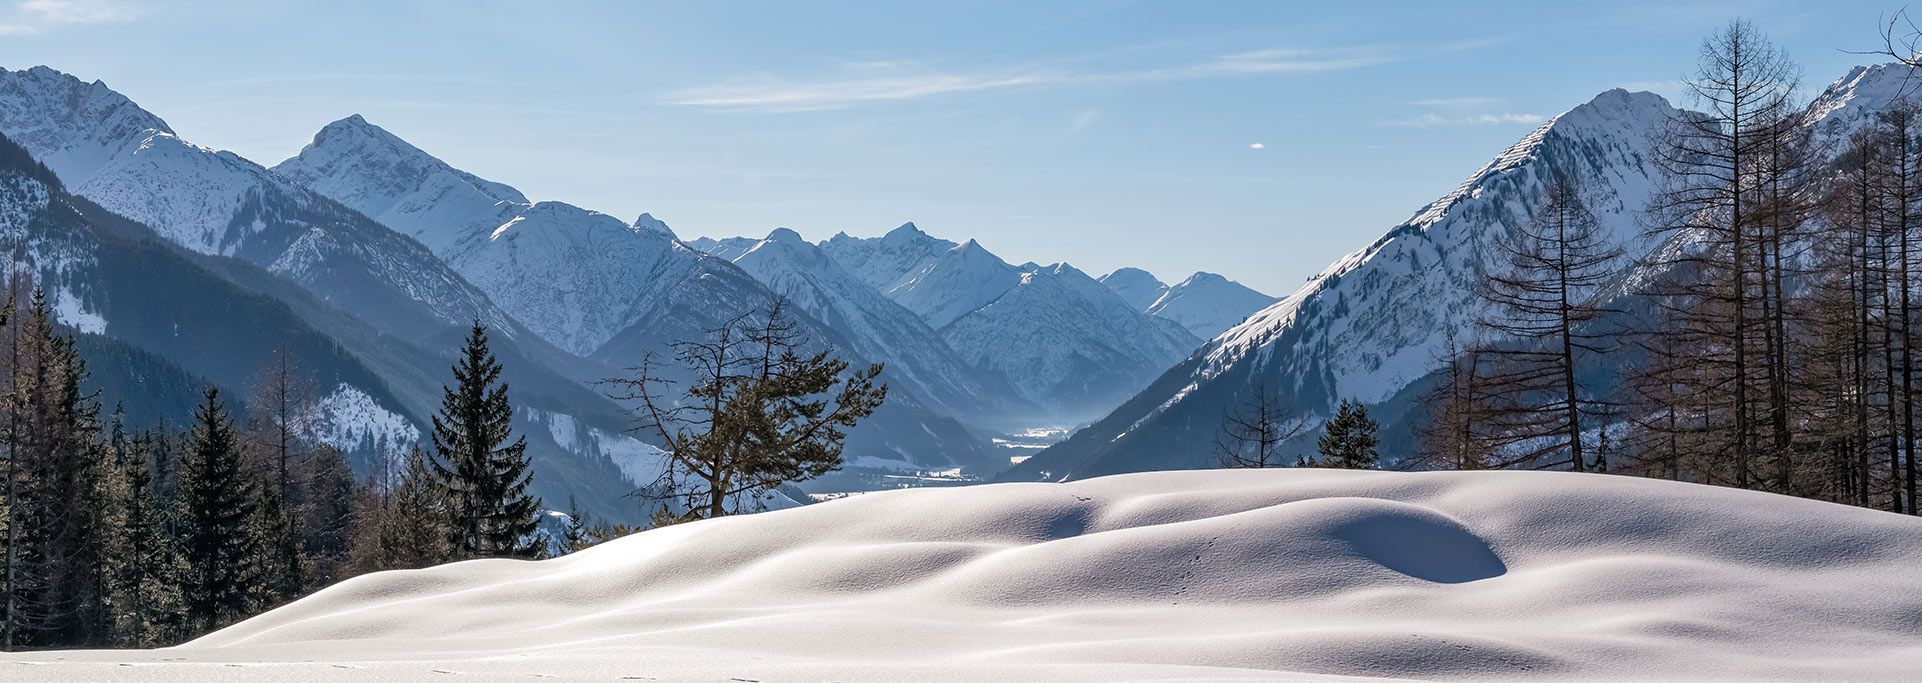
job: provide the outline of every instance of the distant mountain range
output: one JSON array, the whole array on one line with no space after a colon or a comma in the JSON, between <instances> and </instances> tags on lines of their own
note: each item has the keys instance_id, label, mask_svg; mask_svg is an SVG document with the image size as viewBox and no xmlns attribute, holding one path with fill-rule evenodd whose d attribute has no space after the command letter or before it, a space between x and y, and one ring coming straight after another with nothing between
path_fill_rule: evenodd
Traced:
<instances>
[{"instance_id":1,"label":"distant mountain range","mask_svg":"<svg viewBox=\"0 0 1922 683\"><path fill-rule=\"evenodd\" d=\"M749 265L778 236L790 251L809 249L833 261L842 289L876 291L898 309L920 319L954 357L1014 389L1018 397L1036 405L1059 423L1074 424L1100 417L1202 342L1174 318L1154 315L1147 307L1130 303L1113 290L1069 265L1008 264L974 240L960 243L933 237L910 222L878 238L857 238L841 233L808 248L793 231L781 230L760 243L745 238L695 239L690 245L739 263L768 283L766 268ZM1195 280L1219 281L1229 287L1195 290L1189 300L1222 299L1206 305L1222 311L1240 307L1242 318L1273 300L1256 293L1257 300L1235 297L1238 286L1218 276L1198 274Z\"/></svg>"},{"instance_id":2,"label":"distant mountain range","mask_svg":"<svg viewBox=\"0 0 1922 683\"><path fill-rule=\"evenodd\" d=\"M590 385L682 339L697 338L727 318L786 297L816 347L834 347L856 362L883 362L895 392L884 410L849 437L850 474L822 487L889 486L890 473L989 476L1010 462L990 437L999 432L1082 422L1104 415L1218 331L1273 300L1214 275L1199 274L1139 304L1069 266L1009 265L972 241L959 245L907 227L868 241L842 235L815 245L784 229L760 239L680 241L666 224L646 214L631 222L564 203L531 200L513 187L456 169L356 114L329 124L295 155L271 168L179 138L163 120L103 85L37 67L0 73L0 131L30 159L5 170L22 185L5 222L38 250L28 257L65 323L98 355L94 383L129 401L129 417L180 422L203 383L243 391L276 344L292 344L331 386L328 433L366 467L420 436L464 326L477 319L491 326L536 462L536 492L554 502L577 496L585 508L616 520L636 517L627 493L659 472L659 451L627 435L629 416ZM251 302L222 316L207 307L224 298Z\"/></svg>"}]
</instances>

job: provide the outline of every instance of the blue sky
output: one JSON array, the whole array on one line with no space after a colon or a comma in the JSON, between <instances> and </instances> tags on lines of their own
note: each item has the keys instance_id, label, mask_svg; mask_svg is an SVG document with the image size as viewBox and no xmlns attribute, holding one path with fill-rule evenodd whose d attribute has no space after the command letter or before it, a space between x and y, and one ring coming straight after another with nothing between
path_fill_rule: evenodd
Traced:
<instances>
[{"instance_id":1,"label":"blue sky","mask_svg":"<svg viewBox=\"0 0 1922 683\"><path fill-rule=\"evenodd\" d=\"M462 169L518 187L531 198L565 201L628 218L651 211L683 236L761 235L781 225L818 240L837 232L876 236L906 221L955 240L973 237L1012 263L1068 261L1095 275L1133 264L1172 282L1197 269L1218 272L1276 295L1285 294L1335 258L1364 245L1449 189L1539 123L1614 86L1675 94L1703 35L1737 16L1752 19L1805 66L1804 86L1818 88L1869 57L1843 53L1878 46L1878 18L1901 5L1847 2L1611 2L1607 3L963 2L172 2L164 0L0 0L0 67L51 66L88 80L101 79L168 121L184 138L271 164L294 154L323 124L356 112Z\"/></svg>"}]
</instances>

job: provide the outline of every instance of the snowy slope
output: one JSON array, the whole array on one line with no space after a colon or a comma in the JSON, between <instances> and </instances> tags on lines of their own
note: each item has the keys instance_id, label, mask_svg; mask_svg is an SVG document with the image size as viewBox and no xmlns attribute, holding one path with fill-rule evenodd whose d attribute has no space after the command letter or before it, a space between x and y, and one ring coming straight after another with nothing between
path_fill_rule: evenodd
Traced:
<instances>
[{"instance_id":1,"label":"snowy slope","mask_svg":"<svg viewBox=\"0 0 1922 683\"><path fill-rule=\"evenodd\" d=\"M0 654L0 671L47 681L487 680L944 681L1910 681L1922 674L1916 615L1922 608L1922 519L1769 494L1655 480L1547 472L1388 473L1315 470L1237 470L1136 474L1062 484L1022 484L883 492L785 511L689 524L644 533L563 558L539 562L488 560L364 576L175 649Z\"/></svg>"},{"instance_id":2,"label":"snowy slope","mask_svg":"<svg viewBox=\"0 0 1922 683\"><path fill-rule=\"evenodd\" d=\"M906 388L938 411L976 424L999 425L1009 428L1036 425L1038 408L1019 397L1000 373L982 370L958 356L936 332L912 312L879 293L847 271L815 245L805 241L793 231L782 227L759 241L734 238L723 240L701 239L689 245L728 259L830 328L842 334L855 353L868 360L887 364L882 380Z\"/></svg>"},{"instance_id":3,"label":"snowy slope","mask_svg":"<svg viewBox=\"0 0 1922 683\"><path fill-rule=\"evenodd\" d=\"M730 268L696 264L706 257L680 243L665 225L645 214L632 225L612 216L557 202L530 202L515 188L462 172L356 115L326 125L301 152L273 169L295 183L339 201L421 241L508 312L551 343L577 355L588 356L632 326L656 326L674 301L714 301L714 315L723 318L759 304L767 295L748 278ZM712 321L700 317L666 332L693 334Z\"/></svg>"},{"instance_id":4,"label":"snowy slope","mask_svg":"<svg viewBox=\"0 0 1922 683\"><path fill-rule=\"evenodd\" d=\"M988 304L963 315L939 330L951 347L971 361L1009 376L1024 396L1075 422L1097 417L1137 392L1164 369L1183 359L1200 341L1174 323L1135 311L1113 291L1070 265L1040 266L1032 263L1021 266L1016 284Z\"/></svg>"},{"instance_id":5,"label":"snowy slope","mask_svg":"<svg viewBox=\"0 0 1922 683\"><path fill-rule=\"evenodd\" d=\"M887 296L920 315L934 328L941 330L957 319L998 300L1021 282L1022 270L1008 264L971 239L944 252L885 291Z\"/></svg>"},{"instance_id":6,"label":"snowy slope","mask_svg":"<svg viewBox=\"0 0 1922 683\"><path fill-rule=\"evenodd\" d=\"M1101 422L1022 464L1009 478L1097 476L1104 473L1199 466L1208 460L1206 445L1220 424L1221 415L1257 382L1267 385L1297 416L1327 416L1335 402L1344 398L1373 403L1385 400L1434 369L1448 333L1467 329L1480 307L1473 285L1500 255L1497 243L1509 239L1540 204L1540 186L1557 163L1579 171L1590 206L1609 241L1624 248L1630 264L1653 246L1638 222L1659 174L1649 145L1671 116L1681 115L1657 94L1608 91L1537 128L1444 196L1365 247L1337 261L1292 294L1229 329Z\"/></svg>"},{"instance_id":7,"label":"snowy slope","mask_svg":"<svg viewBox=\"0 0 1922 683\"><path fill-rule=\"evenodd\" d=\"M1249 315L1276 303L1276 299L1214 273L1198 272L1181 282L1167 288L1144 310L1151 315L1175 321L1200 339L1210 339L1245 320Z\"/></svg>"},{"instance_id":8,"label":"snowy slope","mask_svg":"<svg viewBox=\"0 0 1922 683\"><path fill-rule=\"evenodd\" d=\"M1118 295L1132 307L1145 311L1157 301L1168 290L1168 285L1145 270L1131 267L1123 267L1101 277L1099 281L1113 289Z\"/></svg>"}]
</instances>

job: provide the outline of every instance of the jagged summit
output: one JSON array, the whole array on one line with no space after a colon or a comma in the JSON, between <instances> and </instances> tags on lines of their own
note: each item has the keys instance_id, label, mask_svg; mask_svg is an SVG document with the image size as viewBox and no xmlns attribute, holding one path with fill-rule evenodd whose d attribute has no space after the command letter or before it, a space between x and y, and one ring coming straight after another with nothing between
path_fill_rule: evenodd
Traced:
<instances>
[{"instance_id":1,"label":"jagged summit","mask_svg":"<svg viewBox=\"0 0 1922 683\"><path fill-rule=\"evenodd\" d=\"M657 231L665 234L671 236L675 235L672 229L664 222L656 218L649 213L641 213L630 226L638 230L648 230Z\"/></svg>"},{"instance_id":2,"label":"jagged summit","mask_svg":"<svg viewBox=\"0 0 1922 683\"><path fill-rule=\"evenodd\" d=\"M298 154L274 167L276 173L352 207L385 224L412 236L440 254L469 234L484 230L490 233L510 218L511 209L497 204L529 205L529 200L515 188L462 172L356 114L325 125Z\"/></svg>"},{"instance_id":3,"label":"jagged summit","mask_svg":"<svg viewBox=\"0 0 1922 683\"><path fill-rule=\"evenodd\" d=\"M1810 118L1820 119L1814 128L1818 143L1827 147L1827 151L1832 154L1845 142L1847 135L1899 100L1922 103L1922 74L1901 62L1855 67L1826 87L1808 106Z\"/></svg>"},{"instance_id":4,"label":"jagged summit","mask_svg":"<svg viewBox=\"0 0 1922 683\"><path fill-rule=\"evenodd\" d=\"M0 120L7 124L6 134L59 176L71 188L79 188L111 160L130 153L152 134L173 132L167 123L98 80L88 82L45 66L37 66L13 72L0 67Z\"/></svg>"}]
</instances>

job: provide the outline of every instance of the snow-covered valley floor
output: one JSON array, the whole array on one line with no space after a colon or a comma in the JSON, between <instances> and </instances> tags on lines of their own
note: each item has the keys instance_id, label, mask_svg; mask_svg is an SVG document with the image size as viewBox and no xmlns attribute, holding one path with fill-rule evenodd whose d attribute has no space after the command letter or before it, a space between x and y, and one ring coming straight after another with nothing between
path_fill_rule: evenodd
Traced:
<instances>
[{"instance_id":1,"label":"snow-covered valley floor","mask_svg":"<svg viewBox=\"0 0 1922 683\"><path fill-rule=\"evenodd\" d=\"M1922 680L1922 520L1781 496L1627 477L1533 472L1401 473L1306 470L1139 473L1063 484L1016 484L881 492L807 507L651 531L545 563L482 561L360 577L178 649L0 654L0 680L285 681L587 680L784 681L1461 680Z\"/></svg>"}]
</instances>

